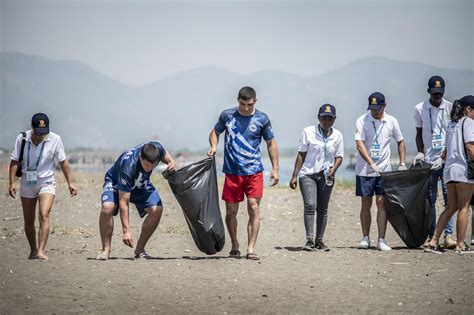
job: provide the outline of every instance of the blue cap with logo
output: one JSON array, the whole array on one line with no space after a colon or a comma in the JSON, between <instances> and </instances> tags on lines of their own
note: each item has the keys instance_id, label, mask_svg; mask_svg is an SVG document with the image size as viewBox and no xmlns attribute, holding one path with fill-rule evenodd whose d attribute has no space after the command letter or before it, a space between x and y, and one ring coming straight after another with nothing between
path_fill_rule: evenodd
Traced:
<instances>
[{"instance_id":1,"label":"blue cap with logo","mask_svg":"<svg viewBox=\"0 0 474 315\"><path fill-rule=\"evenodd\" d=\"M474 107L474 96L472 95L467 95L463 97L458 101L461 107L468 107L466 106Z\"/></svg>"},{"instance_id":2,"label":"blue cap with logo","mask_svg":"<svg viewBox=\"0 0 474 315\"><path fill-rule=\"evenodd\" d=\"M334 106L330 104L325 104L321 106L319 110L318 117L329 116L336 118L336 110Z\"/></svg>"},{"instance_id":3,"label":"blue cap with logo","mask_svg":"<svg viewBox=\"0 0 474 315\"><path fill-rule=\"evenodd\" d=\"M368 108L366 109L370 110L374 109L375 110L379 110L383 108L386 104L385 97L382 93L378 92L375 92L371 94L368 99Z\"/></svg>"},{"instance_id":4,"label":"blue cap with logo","mask_svg":"<svg viewBox=\"0 0 474 315\"><path fill-rule=\"evenodd\" d=\"M38 135L44 134L48 134L49 132L49 119L47 115L43 113L37 113L33 115L31 124L35 134Z\"/></svg>"},{"instance_id":5,"label":"blue cap with logo","mask_svg":"<svg viewBox=\"0 0 474 315\"><path fill-rule=\"evenodd\" d=\"M438 75L431 77L428 82L428 93L432 94L439 93L440 93L444 94L445 88L445 83L444 79L440 76L436 76Z\"/></svg>"}]
</instances>

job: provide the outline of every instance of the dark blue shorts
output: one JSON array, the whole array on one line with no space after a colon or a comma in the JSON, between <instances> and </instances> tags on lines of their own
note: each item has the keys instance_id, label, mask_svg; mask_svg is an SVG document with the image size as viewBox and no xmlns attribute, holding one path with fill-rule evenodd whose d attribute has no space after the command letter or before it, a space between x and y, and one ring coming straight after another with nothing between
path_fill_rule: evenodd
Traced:
<instances>
[{"instance_id":1,"label":"dark blue shorts","mask_svg":"<svg viewBox=\"0 0 474 315\"><path fill-rule=\"evenodd\" d=\"M130 202L135 204L136 207L141 218L143 218L146 214L145 209L150 208L156 206L162 206L162 202L160 196L156 190L152 185L152 189L142 190L135 190L131 192ZM117 215L119 211L118 202L119 204L118 188L111 182L105 182L103 188L103 192L101 196L102 203L109 202L113 202L115 205L113 216Z\"/></svg>"},{"instance_id":2,"label":"dark blue shorts","mask_svg":"<svg viewBox=\"0 0 474 315\"><path fill-rule=\"evenodd\" d=\"M356 175L356 196L364 197L368 196L379 195L384 195L385 193L382 184L381 176L374 177L360 176Z\"/></svg>"}]
</instances>

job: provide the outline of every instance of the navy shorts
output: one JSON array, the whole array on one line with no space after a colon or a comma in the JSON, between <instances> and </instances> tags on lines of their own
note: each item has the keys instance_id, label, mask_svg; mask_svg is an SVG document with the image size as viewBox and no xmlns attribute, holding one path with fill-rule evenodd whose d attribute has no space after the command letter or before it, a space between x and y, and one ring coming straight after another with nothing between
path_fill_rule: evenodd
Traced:
<instances>
[{"instance_id":1,"label":"navy shorts","mask_svg":"<svg viewBox=\"0 0 474 315\"><path fill-rule=\"evenodd\" d=\"M152 189L135 190L131 192L130 201L131 203L135 204L136 207L141 218L143 218L146 214L145 209L150 208L156 206L162 206L162 202L160 197L158 193L155 188L151 185ZM118 203L119 205L119 199L117 186L110 182L105 182L103 187L103 191L101 197L102 203L109 202L113 202L115 205L114 213L113 214L114 216L118 214L119 210Z\"/></svg>"},{"instance_id":2,"label":"navy shorts","mask_svg":"<svg viewBox=\"0 0 474 315\"><path fill-rule=\"evenodd\" d=\"M356 196L364 197L376 195L384 195L385 193L382 184L381 176L374 177L360 176L356 175Z\"/></svg>"}]
</instances>

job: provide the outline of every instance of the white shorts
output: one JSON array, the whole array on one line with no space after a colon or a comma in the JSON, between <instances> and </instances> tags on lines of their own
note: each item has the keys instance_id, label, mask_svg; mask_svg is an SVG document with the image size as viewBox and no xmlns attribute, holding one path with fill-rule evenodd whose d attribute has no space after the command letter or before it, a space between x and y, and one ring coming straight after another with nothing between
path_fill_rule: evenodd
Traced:
<instances>
[{"instance_id":1,"label":"white shorts","mask_svg":"<svg viewBox=\"0 0 474 315\"><path fill-rule=\"evenodd\" d=\"M42 193L49 193L55 195L56 182L54 176L43 178L39 178L37 183L33 185L26 183L26 175L21 176L20 192L20 196L27 198L36 198Z\"/></svg>"}]
</instances>

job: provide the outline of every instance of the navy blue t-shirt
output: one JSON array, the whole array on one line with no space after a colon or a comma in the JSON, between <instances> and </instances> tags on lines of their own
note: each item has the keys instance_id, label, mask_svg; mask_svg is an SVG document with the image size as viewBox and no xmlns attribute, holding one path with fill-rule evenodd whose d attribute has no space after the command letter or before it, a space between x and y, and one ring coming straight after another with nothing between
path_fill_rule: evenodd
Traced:
<instances>
[{"instance_id":1,"label":"navy blue t-shirt","mask_svg":"<svg viewBox=\"0 0 474 315\"><path fill-rule=\"evenodd\" d=\"M267 115L256 109L252 115L248 116L244 116L239 113L237 106L223 111L220 116L214 128L218 133L222 133L225 129L225 143L223 172L227 174L242 175L251 175L263 171L263 166L261 160L260 146L262 137L266 141L274 138L271 123Z\"/></svg>"},{"instance_id":2,"label":"navy blue t-shirt","mask_svg":"<svg viewBox=\"0 0 474 315\"><path fill-rule=\"evenodd\" d=\"M105 181L111 181L115 187L116 184L118 190L125 192L131 192L135 190L145 190L154 189L154 188L149 179L152 172L146 172L141 165L140 160L140 151L145 144L152 143L159 151L160 154L159 161L164 157L166 152L162 145L155 141L151 141L139 145L121 154L114 164L107 172L105 176Z\"/></svg>"}]
</instances>

